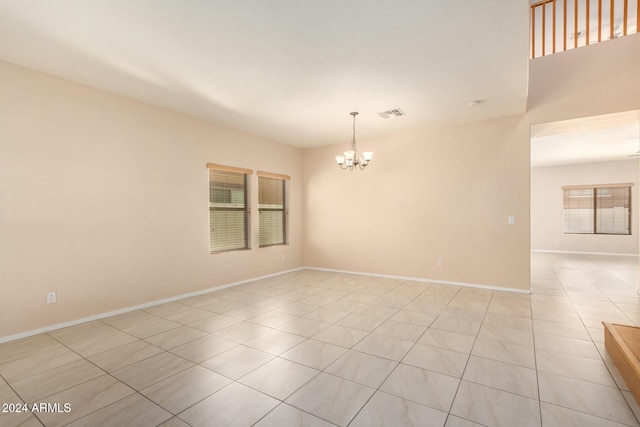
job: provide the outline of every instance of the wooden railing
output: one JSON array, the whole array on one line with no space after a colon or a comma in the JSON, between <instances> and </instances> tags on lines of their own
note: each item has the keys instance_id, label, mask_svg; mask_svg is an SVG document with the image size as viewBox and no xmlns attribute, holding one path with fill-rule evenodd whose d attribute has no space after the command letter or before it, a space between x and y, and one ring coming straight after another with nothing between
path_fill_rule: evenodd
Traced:
<instances>
[{"instance_id":1,"label":"wooden railing","mask_svg":"<svg viewBox=\"0 0 640 427\"><path fill-rule=\"evenodd\" d=\"M603 41L612 39L630 34L637 33L640 26L640 0L543 0L531 4L531 58L534 58Z\"/></svg>"}]
</instances>

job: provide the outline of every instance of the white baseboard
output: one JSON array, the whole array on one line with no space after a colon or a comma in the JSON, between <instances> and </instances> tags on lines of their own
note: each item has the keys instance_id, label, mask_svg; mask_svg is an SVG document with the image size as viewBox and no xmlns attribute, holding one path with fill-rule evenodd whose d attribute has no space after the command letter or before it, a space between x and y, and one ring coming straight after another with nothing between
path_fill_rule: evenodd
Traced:
<instances>
[{"instance_id":1,"label":"white baseboard","mask_svg":"<svg viewBox=\"0 0 640 427\"><path fill-rule=\"evenodd\" d=\"M433 283L467 287L498 291L503 291L530 294L530 290L500 287L479 284L428 279L412 277L361 272L313 267L301 267L289 270L235 282L175 296L138 305L99 314L49 326L24 332L10 336L0 337L0 343L8 342L51 331L113 316L166 303L177 301L182 299L236 286L250 282L277 276L305 269L311 270L362 275L377 277L414 281L426 283Z\"/></svg>"},{"instance_id":2,"label":"white baseboard","mask_svg":"<svg viewBox=\"0 0 640 427\"><path fill-rule=\"evenodd\" d=\"M590 255L618 256L638 257L640 255L638 254L612 253L594 252L567 251L552 250L531 249L531 252L540 253L550 253L567 254Z\"/></svg>"},{"instance_id":3,"label":"white baseboard","mask_svg":"<svg viewBox=\"0 0 640 427\"><path fill-rule=\"evenodd\" d=\"M362 275L395 279L416 281L426 283L432 283L459 286L477 288L496 291L503 291L520 293L531 294L531 290L526 290L514 288L501 287L479 284L462 282L446 281L434 279L429 279L403 276L382 274L333 269L322 268L318 267L305 267L305 269L331 272Z\"/></svg>"},{"instance_id":4,"label":"white baseboard","mask_svg":"<svg viewBox=\"0 0 640 427\"><path fill-rule=\"evenodd\" d=\"M99 314L70 321L23 332L18 334L0 337L0 344L6 342L12 341L23 338L83 323L117 315L166 303L175 301L194 296L200 295L214 291L232 287L254 281L269 278L304 269L303 267L293 269L267 275L239 281L210 288L179 295L138 305Z\"/></svg>"}]
</instances>

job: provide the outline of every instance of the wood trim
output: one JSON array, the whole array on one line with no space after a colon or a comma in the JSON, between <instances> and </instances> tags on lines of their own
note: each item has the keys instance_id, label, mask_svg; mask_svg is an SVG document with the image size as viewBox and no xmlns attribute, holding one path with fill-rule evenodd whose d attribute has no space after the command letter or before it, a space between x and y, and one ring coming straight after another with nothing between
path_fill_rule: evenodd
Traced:
<instances>
[{"instance_id":1,"label":"wood trim","mask_svg":"<svg viewBox=\"0 0 640 427\"><path fill-rule=\"evenodd\" d=\"M614 4L615 0L611 0L610 3L610 40L614 39L614 17L615 9Z\"/></svg>"},{"instance_id":2,"label":"wood trim","mask_svg":"<svg viewBox=\"0 0 640 427\"><path fill-rule=\"evenodd\" d=\"M602 25L602 0L598 0L598 43L602 42L601 41Z\"/></svg>"},{"instance_id":3,"label":"wood trim","mask_svg":"<svg viewBox=\"0 0 640 427\"><path fill-rule=\"evenodd\" d=\"M564 34L563 47L563 51L567 51L567 40L568 36L567 31L567 1L569 0L564 0L563 5L563 20Z\"/></svg>"},{"instance_id":4,"label":"wood trim","mask_svg":"<svg viewBox=\"0 0 640 427\"><path fill-rule=\"evenodd\" d=\"M542 56L545 56L546 34L546 10L547 6L545 3L542 7L542 27L541 31L542 35L541 37L542 47Z\"/></svg>"},{"instance_id":5,"label":"wood trim","mask_svg":"<svg viewBox=\"0 0 640 427\"><path fill-rule=\"evenodd\" d=\"M289 180L290 182L290 176L282 174L279 174L262 171L257 171L257 176L267 177L277 179Z\"/></svg>"},{"instance_id":6,"label":"wood trim","mask_svg":"<svg viewBox=\"0 0 640 427\"><path fill-rule=\"evenodd\" d=\"M623 13L623 36L626 36L627 34L627 30L628 10L628 0L624 0Z\"/></svg>"},{"instance_id":7,"label":"wood trim","mask_svg":"<svg viewBox=\"0 0 640 427\"><path fill-rule=\"evenodd\" d=\"M542 0L535 3L532 3L531 6L532 8L547 4L551 2L554 2L554 0Z\"/></svg>"},{"instance_id":8,"label":"wood trim","mask_svg":"<svg viewBox=\"0 0 640 427\"><path fill-rule=\"evenodd\" d=\"M640 364L638 359L636 342L637 342L640 330L636 327L602 322L604 326L604 331L605 347L615 364L637 403L640 403ZM634 348L628 344L631 344Z\"/></svg>"},{"instance_id":9,"label":"wood trim","mask_svg":"<svg viewBox=\"0 0 640 427\"><path fill-rule=\"evenodd\" d=\"M586 18L586 41L585 46L589 46L590 28L590 0L586 0L586 10L585 14Z\"/></svg>"},{"instance_id":10,"label":"wood trim","mask_svg":"<svg viewBox=\"0 0 640 427\"><path fill-rule=\"evenodd\" d=\"M578 0L574 0L574 48L578 48Z\"/></svg>"},{"instance_id":11,"label":"wood trim","mask_svg":"<svg viewBox=\"0 0 640 427\"><path fill-rule=\"evenodd\" d=\"M240 173L244 174L249 175L253 174L253 171L250 169L241 168L229 166L210 163L207 163L207 169L212 169L220 171L232 172L236 173Z\"/></svg>"},{"instance_id":12,"label":"wood trim","mask_svg":"<svg viewBox=\"0 0 640 427\"><path fill-rule=\"evenodd\" d=\"M562 190L573 189L585 189L608 188L631 187L633 187L634 183L619 183L617 184L605 184L589 185L585 185L565 186L561 187Z\"/></svg>"},{"instance_id":13,"label":"wood trim","mask_svg":"<svg viewBox=\"0 0 640 427\"><path fill-rule=\"evenodd\" d=\"M552 5L553 8L552 13L552 23L553 27L552 30L552 42L553 44L552 49L552 53L556 53L556 4L556 0L553 0Z\"/></svg>"},{"instance_id":14,"label":"wood trim","mask_svg":"<svg viewBox=\"0 0 640 427\"><path fill-rule=\"evenodd\" d=\"M532 35L531 39L532 47L531 57L534 58L536 57L535 47L536 31L535 8L532 4L531 11L531 21L532 19L531 25L532 31Z\"/></svg>"}]
</instances>

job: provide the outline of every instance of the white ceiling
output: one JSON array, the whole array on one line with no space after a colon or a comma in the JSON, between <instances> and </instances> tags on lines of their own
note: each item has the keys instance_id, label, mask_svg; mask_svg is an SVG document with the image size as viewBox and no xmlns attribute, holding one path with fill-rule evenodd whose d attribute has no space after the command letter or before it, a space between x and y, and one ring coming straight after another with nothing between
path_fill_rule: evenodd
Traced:
<instances>
[{"instance_id":1,"label":"white ceiling","mask_svg":"<svg viewBox=\"0 0 640 427\"><path fill-rule=\"evenodd\" d=\"M625 112L536 125L531 127L531 166L536 167L623 160L630 160L629 156L640 152L640 110Z\"/></svg>"},{"instance_id":2,"label":"white ceiling","mask_svg":"<svg viewBox=\"0 0 640 427\"><path fill-rule=\"evenodd\" d=\"M433 124L480 120L525 112L527 87L529 11L529 0L384 0L0 0L0 59L292 145L306 147L346 142L351 138L351 111L358 111L357 134L360 141L405 129ZM396 108L404 110L406 117L383 119L376 113ZM487 101L470 107L471 100Z\"/></svg>"}]
</instances>

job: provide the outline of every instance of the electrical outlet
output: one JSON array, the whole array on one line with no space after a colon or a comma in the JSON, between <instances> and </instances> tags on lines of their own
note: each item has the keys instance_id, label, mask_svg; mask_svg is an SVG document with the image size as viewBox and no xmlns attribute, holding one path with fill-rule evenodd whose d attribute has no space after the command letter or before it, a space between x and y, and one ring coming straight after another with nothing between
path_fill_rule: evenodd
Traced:
<instances>
[{"instance_id":1,"label":"electrical outlet","mask_svg":"<svg viewBox=\"0 0 640 427\"><path fill-rule=\"evenodd\" d=\"M56 303L57 299L56 292L50 292L48 293L47 294L47 304L49 304Z\"/></svg>"},{"instance_id":2,"label":"electrical outlet","mask_svg":"<svg viewBox=\"0 0 640 427\"><path fill-rule=\"evenodd\" d=\"M513 216L509 216L508 219L508 224L510 225L514 225L515 223L515 217Z\"/></svg>"},{"instance_id":3,"label":"electrical outlet","mask_svg":"<svg viewBox=\"0 0 640 427\"><path fill-rule=\"evenodd\" d=\"M444 261L441 257L440 259L437 259L437 266L439 267L443 267L444 263Z\"/></svg>"}]
</instances>

